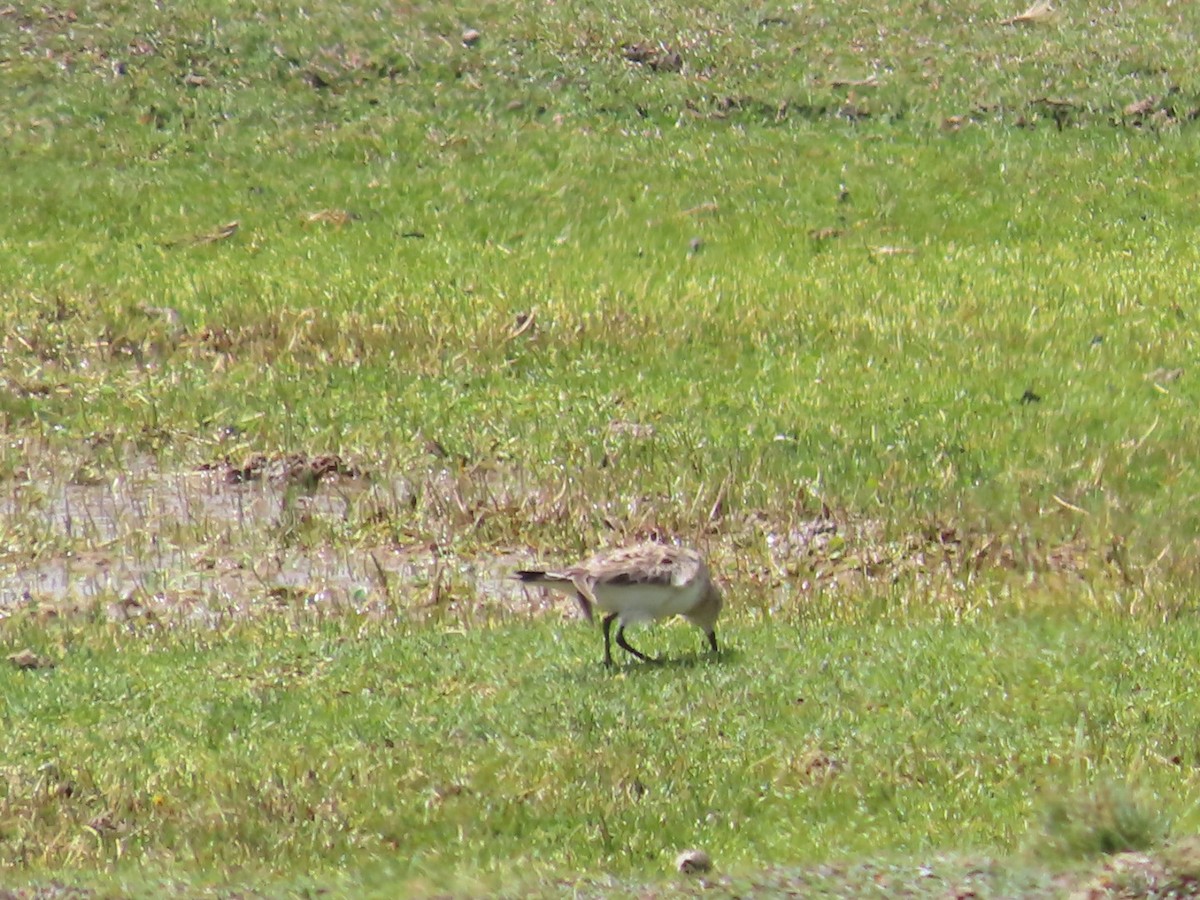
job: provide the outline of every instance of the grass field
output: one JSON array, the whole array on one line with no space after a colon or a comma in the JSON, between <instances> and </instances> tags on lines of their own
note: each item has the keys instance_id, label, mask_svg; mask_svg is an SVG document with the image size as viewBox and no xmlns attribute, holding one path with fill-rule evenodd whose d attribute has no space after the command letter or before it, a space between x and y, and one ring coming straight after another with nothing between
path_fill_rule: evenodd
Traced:
<instances>
[{"instance_id":1,"label":"grass field","mask_svg":"<svg viewBox=\"0 0 1200 900\"><path fill-rule=\"evenodd\" d=\"M1200 891L1200 755L1195 707L1200 501L1196 307L1200 10L1187 3L1066 4L1047 14L997 2L752 3L221 4L198 1L151 8L139 3L7 4L0 14L0 488L0 634L11 664L0 667L0 891L131 893L687 894L698 885L674 874L676 852L700 847L717 863L704 885L717 896L836 893L1161 896ZM602 670L600 637L565 607L508 582L510 569L655 535L702 547L727 590L724 655L707 660L694 629L665 626L639 638L667 663Z\"/></svg>"}]
</instances>

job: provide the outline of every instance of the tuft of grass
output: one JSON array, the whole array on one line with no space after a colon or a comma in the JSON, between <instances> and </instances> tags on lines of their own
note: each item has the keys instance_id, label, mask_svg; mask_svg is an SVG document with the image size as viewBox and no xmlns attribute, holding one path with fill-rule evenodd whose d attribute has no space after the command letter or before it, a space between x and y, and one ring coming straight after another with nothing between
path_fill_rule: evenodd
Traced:
<instances>
[{"instance_id":1,"label":"tuft of grass","mask_svg":"<svg viewBox=\"0 0 1200 900\"><path fill-rule=\"evenodd\" d=\"M1170 818L1161 804L1123 783L1101 782L1087 789L1047 801L1043 829L1036 846L1040 852L1074 858L1084 858L1147 850L1160 846L1170 834Z\"/></svg>"}]
</instances>

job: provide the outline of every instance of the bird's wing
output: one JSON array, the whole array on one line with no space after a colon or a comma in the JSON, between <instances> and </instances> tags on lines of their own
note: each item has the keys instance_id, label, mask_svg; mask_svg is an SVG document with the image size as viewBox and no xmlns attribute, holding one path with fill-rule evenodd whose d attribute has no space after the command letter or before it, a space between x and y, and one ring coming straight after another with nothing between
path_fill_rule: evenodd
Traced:
<instances>
[{"instance_id":1,"label":"bird's wing","mask_svg":"<svg viewBox=\"0 0 1200 900\"><path fill-rule=\"evenodd\" d=\"M598 555L566 571L573 579L586 579L595 584L670 586L681 587L693 582L699 572L702 564L699 555L688 549L653 543L645 543Z\"/></svg>"}]
</instances>

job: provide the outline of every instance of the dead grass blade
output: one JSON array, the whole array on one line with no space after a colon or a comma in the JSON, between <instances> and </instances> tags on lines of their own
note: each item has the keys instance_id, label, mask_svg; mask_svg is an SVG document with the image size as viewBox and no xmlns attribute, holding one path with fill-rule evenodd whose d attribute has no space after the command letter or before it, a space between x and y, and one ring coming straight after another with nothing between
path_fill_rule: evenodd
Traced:
<instances>
[{"instance_id":1,"label":"dead grass blade","mask_svg":"<svg viewBox=\"0 0 1200 900\"><path fill-rule=\"evenodd\" d=\"M218 242L229 238L237 232L240 225L239 221L234 221L218 227L213 231L175 240L164 242L163 246L168 248L180 246L199 246Z\"/></svg>"},{"instance_id":2,"label":"dead grass blade","mask_svg":"<svg viewBox=\"0 0 1200 900\"><path fill-rule=\"evenodd\" d=\"M1086 510L1064 499L1056 494L1052 494L1052 499L1063 508L1073 512L1085 515L1089 515Z\"/></svg>"},{"instance_id":3,"label":"dead grass blade","mask_svg":"<svg viewBox=\"0 0 1200 900\"><path fill-rule=\"evenodd\" d=\"M352 222L361 220L360 216L348 210L342 209L324 209L305 214L303 220L305 224L329 224L338 227L344 227Z\"/></svg>"},{"instance_id":4,"label":"dead grass blade","mask_svg":"<svg viewBox=\"0 0 1200 900\"><path fill-rule=\"evenodd\" d=\"M877 76L873 74L861 79L841 78L835 78L829 82L830 86L836 88L850 87L853 88L870 88L879 86L880 82Z\"/></svg>"},{"instance_id":5,"label":"dead grass blade","mask_svg":"<svg viewBox=\"0 0 1200 900\"><path fill-rule=\"evenodd\" d=\"M1055 11L1047 0L1038 0L1033 5L1023 12L1015 16L1002 20L1000 24L1007 26L1033 24L1049 20L1055 16Z\"/></svg>"},{"instance_id":6,"label":"dead grass blade","mask_svg":"<svg viewBox=\"0 0 1200 900\"><path fill-rule=\"evenodd\" d=\"M536 310L531 310L527 313L519 313L516 317L513 325L510 330L507 340L512 341L529 331L536 328Z\"/></svg>"},{"instance_id":7,"label":"dead grass blade","mask_svg":"<svg viewBox=\"0 0 1200 900\"><path fill-rule=\"evenodd\" d=\"M872 246L868 248L869 253L874 257L882 257L904 255L914 255L917 251L912 248L897 246L883 245L885 246Z\"/></svg>"}]
</instances>

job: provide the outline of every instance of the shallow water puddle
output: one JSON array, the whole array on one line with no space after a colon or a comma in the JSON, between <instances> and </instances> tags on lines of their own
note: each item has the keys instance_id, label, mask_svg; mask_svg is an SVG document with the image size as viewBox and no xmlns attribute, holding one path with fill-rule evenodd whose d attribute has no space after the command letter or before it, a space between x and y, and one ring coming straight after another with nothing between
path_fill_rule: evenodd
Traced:
<instances>
[{"instance_id":1,"label":"shallow water puddle","mask_svg":"<svg viewBox=\"0 0 1200 900\"><path fill-rule=\"evenodd\" d=\"M161 473L144 466L95 483L11 482L0 504L6 548L0 559L0 610L31 604L116 604L115 616L150 609L204 619L281 608L343 609L366 613L447 613L485 618L511 611L540 611L552 604L511 584L505 575L518 561L515 557L470 561L439 556L430 546L335 546L324 540L311 547L288 533L313 521L336 522L350 517L353 503L372 499L371 491L389 491L392 500L407 490L406 484L373 485L362 478L335 478L304 486L269 478L235 482L218 469Z\"/></svg>"}]
</instances>

